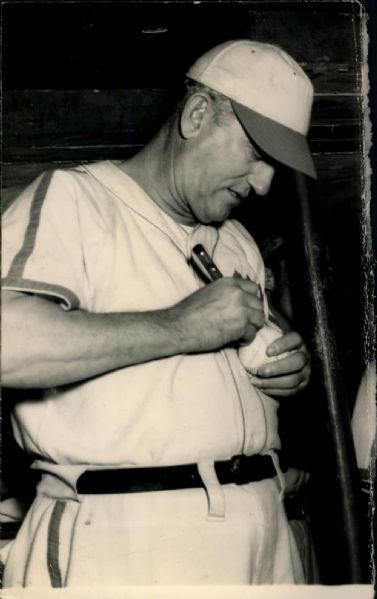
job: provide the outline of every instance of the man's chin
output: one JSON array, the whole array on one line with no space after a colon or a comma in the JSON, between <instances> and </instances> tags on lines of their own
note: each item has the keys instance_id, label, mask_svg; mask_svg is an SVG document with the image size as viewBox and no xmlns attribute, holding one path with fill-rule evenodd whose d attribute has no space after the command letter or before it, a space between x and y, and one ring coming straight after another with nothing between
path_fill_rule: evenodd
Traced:
<instances>
[{"instance_id":1,"label":"man's chin","mask_svg":"<svg viewBox=\"0 0 377 599\"><path fill-rule=\"evenodd\" d=\"M213 216L212 220L211 220L206 223L202 223L205 224L215 226L219 226L227 220L231 215L233 209L229 209L221 215L219 215Z\"/></svg>"},{"instance_id":2,"label":"man's chin","mask_svg":"<svg viewBox=\"0 0 377 599\"><path fill-rule=\"evenodd\" d=\"M229 203L223 206L215 212L214 210L210 213L206 213L201 215L197 214L198 221L205 225L221 225L224 221L228 219L234 209L238 208L239 204L233 204L233 206Z\"/></svg>"}]
</instances>

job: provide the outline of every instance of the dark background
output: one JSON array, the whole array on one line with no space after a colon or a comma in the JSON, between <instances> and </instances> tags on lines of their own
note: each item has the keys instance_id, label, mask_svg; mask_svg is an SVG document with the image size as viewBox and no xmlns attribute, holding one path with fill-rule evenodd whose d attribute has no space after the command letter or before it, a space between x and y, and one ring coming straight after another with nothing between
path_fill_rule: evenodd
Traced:
<instances>
[{"instance_id":1,"label":"dark background","mask_svg":"<svg viewBox=\"0 0 377 599\"><path fill-rule=\"evenodd\" d=\"M293 56L311 77L316 90L309 139L319 177L318 182L308 182L313 227L319 258L321 286L326 302L335 343L333 363L337 373L345 410L351 414L362 372L372 352L373 340L371 306L373 294L371 275L373 267L365 202L363 117L362 40L362 9L358 2L224 2L5 2L2 6L3 38L3 205L4 209L19 190L44 169L100 159L128 157L144 144L167 113L183 79L185 70L199 53L227 39L245 37L279 44ZM309 295L298 198L290 171L279 169L269 196L246 207L238 216L262 245L271 235L283 238L293 304L295 325L301 331L313 355L313 381L307 393L281 406L284 437L289 463L311 470L312 480L308 499L321 574L324 583L348 583L347 558L338 506L339 492L333 447L328 428L326 398L315 336L315 320ZM369 561L365 525L361 521L363 561ZM18 480L16 462L8 460L7 475Z\"/></svg>"}]
</instances>

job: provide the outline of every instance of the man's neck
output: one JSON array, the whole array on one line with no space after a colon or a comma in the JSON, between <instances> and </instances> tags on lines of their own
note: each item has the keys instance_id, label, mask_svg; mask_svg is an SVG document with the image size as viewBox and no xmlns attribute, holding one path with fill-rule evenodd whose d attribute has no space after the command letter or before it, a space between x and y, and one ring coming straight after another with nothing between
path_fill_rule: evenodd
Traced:
<instances>
[{"instance_id":1,"label":"man's neck","mask_svg":"<svg viewBox=\"0 0 377 599\"><path fill-rule=\"evenodd\" d=\"M176 183L175 174L175 153L172 141L169 137L168 127L166 126L160 130L157 134L146 146L130 159L121 163L119 166L122 170L136 181L145 192L162 210L168 214L177 222L181 224L191 225L195 224L191 216L187 212L185 205L180 198Z\"/></svg>"}]
</instances>

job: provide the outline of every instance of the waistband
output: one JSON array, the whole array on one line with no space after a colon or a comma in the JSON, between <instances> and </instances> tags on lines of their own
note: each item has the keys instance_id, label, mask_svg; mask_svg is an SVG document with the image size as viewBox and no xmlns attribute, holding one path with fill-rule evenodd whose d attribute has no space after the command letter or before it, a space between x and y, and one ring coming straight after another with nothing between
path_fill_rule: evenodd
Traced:
<instances>
[{"instance_id":1,"label":"waistband","mask_svg":"<svg viewBox=\"0 0 377 599\"><path fill-rule=\"evenodd\" d=\"M187 465L101 470L88 470L81 474L77 480L76 487L79 494L139 493L141 492L175 490L189 488L201 488L205 486L197 464L185 464ZM254 455L256 456L236 456L227 461L214 462L214 468L218 481L221 485L233 483L237 485L241 485L274 477L276 476L276 469L270 456Z\"/></svg>"},{"instance_id":2,"label":"waistband","mask_svg":"<svg viewBox=\"0 0 377 599\"><path fill-rule=\"evenodd\" d=\"M172 466L139 467L99 469L82 464L74 466L66 465L56 465L40 461L33 462L33 467L41 471L42 476L37 488L37 494L57 500L72 500L80 503L85 497L115 493L122 494L153 491L189 489L205 490L208 503L207 519L216 521L225 519L225 485L232 483L242 485L251 482L266 482L280 480L280 500L284 492L284 481L278 455L271 450L267 454L250 456L238 456L226 461L202 460L195 464Z\"/></svg>"}]
</instances>

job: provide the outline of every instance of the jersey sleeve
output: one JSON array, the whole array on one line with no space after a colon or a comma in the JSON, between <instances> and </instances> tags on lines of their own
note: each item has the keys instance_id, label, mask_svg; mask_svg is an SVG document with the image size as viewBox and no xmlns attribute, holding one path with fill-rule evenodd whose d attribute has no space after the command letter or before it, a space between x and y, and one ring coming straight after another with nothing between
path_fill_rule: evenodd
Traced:
<instances>
[{"instance_id":1,"label":"jersey sleeve","mask_svg":"<svg viewBox=\"0 0 377 599\"><path fill-rule=\"evenodd\" d=\"M39 177L13 202L4 215L2 225L2 279L4 289L36 294L58 302L63 308L68 310L80 307L83 296L86 276L80 227L80 217L78 205L78 191L74 175L68 171L47 171Z\"/></svg>"}]
</instances>

